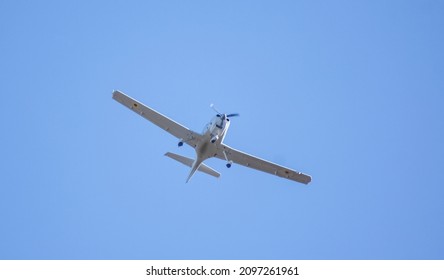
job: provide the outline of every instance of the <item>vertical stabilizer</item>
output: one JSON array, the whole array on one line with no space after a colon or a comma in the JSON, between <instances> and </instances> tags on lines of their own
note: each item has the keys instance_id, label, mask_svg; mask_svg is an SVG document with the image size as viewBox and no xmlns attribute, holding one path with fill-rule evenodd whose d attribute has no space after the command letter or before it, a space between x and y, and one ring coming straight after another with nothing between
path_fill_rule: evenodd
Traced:
<instances>
[{"instance_id":1,"label":"vertical stabilizer","mask_svg":"<svg viewBox=\"0 0 444 280\"><path fill-rule=\"evenodd\" d=\"M171 158L189 167L192 167L195 160L176 154L169 152L168 152L164 155ZM220 173L208 166L202 162L198 168L197 167L197 171L200 171L207 174L215 177L218 178L220 177Z\"/></svg>"},{"instance_id":2,"label":"vertical stabilizer","mask_svg":"<svg viewBox=\"0 0 444 280\"><path fill-rule=\"evenodd\" d=\"M191 169L190 173L186 181L187 184L191 178L198 169L202 162L202 160L198 158L194 161L194 162Z\"/></svg>"}]
</instances>

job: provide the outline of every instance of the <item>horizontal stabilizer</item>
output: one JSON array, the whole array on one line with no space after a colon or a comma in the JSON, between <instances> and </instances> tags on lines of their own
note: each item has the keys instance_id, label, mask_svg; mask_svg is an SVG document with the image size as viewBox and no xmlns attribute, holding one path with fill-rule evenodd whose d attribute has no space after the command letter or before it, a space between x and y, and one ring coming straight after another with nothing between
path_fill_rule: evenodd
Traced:
<instances>
[{"instance_id":1,"label":"horizontal stabilizer","mask_svg":"<svg viewBox=\"0 0 444 280\"><path fill-rule=\"evenodd\" d=\"M168 152L164 155L171 158L189 167L192 167L194 162L194 160L183 156ZM212 176L217 177L217 178L220 177L220 173L219 173L213 169L203 163L201 163L198 169L198 171L200 171Z\"/></svg>"}]
</instances>

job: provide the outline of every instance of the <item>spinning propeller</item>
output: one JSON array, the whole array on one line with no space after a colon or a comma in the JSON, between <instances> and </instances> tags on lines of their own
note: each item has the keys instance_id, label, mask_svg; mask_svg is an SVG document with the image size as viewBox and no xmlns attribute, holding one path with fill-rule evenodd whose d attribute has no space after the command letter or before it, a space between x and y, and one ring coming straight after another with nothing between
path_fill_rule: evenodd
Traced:
<instances>
[{"instance_id":1,"label":"spinning propeller","mask_svg":"<svg viewBox=\"0 0 444 280\"><path fill-rule=\"evenodd\" d=\"M241 115L237 113L225 114L220 113L215 107L214 104L210 104L210 106L217 114L218 112L218 115L222 116L223 119L233 117L237 117Z\"/></svg>"}]
</instances>

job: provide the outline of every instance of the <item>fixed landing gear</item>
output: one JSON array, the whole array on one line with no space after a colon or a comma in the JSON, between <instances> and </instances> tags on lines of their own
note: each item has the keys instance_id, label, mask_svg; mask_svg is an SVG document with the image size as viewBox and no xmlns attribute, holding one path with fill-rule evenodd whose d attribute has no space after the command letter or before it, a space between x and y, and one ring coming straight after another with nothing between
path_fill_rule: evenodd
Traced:
<instances>
[{"instance_id":1,"label":"fixed landing gear","mask_svg":"<svg viewBox=\"0 0 444 280\"><path fill-rule=\"evenodd\" d=\"M227 161L226 167L229 168L231 168L233 161L228 159L228 157L224 149L223 152L224 156Z\"/></svg>"},{"instance_id":2,"label":"fixed landing gear","mask_svg":"<svg viewBox=\"0 0 444 280\"><path fill-rule=\"evenodd\" d=\"M219 138L219 136L217 135L213 136L211 139L211 143L215 143Z\"/></svg>"},{"instance_id":3,"label":"fixed landing gear","mask_svg":"<svg viewBox=\"0 0 444 280\"><path fill-rule=\"evenodd\" d=\"M184 143L188 143L190 141L194 139L195 138L191 135L187 135L189 136L186 138L179 139L181 140L178 143L178 147L182 147ZM194 146L195 148L195 145Z\"/></svg>"}]
</instances>

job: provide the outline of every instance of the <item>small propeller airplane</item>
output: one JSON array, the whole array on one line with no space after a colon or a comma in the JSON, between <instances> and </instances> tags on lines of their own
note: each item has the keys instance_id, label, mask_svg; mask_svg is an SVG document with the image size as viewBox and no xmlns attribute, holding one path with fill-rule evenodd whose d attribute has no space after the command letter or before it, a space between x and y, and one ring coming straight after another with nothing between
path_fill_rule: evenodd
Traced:
<instances>
[{"instance_id":1,"label":"small propeller airplane","mask_svg":"<svg viewBox=\"0 0 444 280\"><path fill-rule=\"evenodd\" d=\"M217 115L206 126L202 134L197 133L178 123L119 91L115 90L112 95L114 99L179 139L178 146L181 147L185 143L194 148L196 153L196 160L169 152L164 155L192 168L186 181L187 183L197 170L215 177L220 177L220 173L203 163L206 159L214 157L227 161L226 167L229 168L235 163L275 175L284 178L305 184L308 184L311 180L310 176L259 158L237 150L223 143L223 141L230 125L230 119L228 118L239 116L239 114L222 114L211 104L210 106L216 111Z\"/></svg>"}]
</instances>

